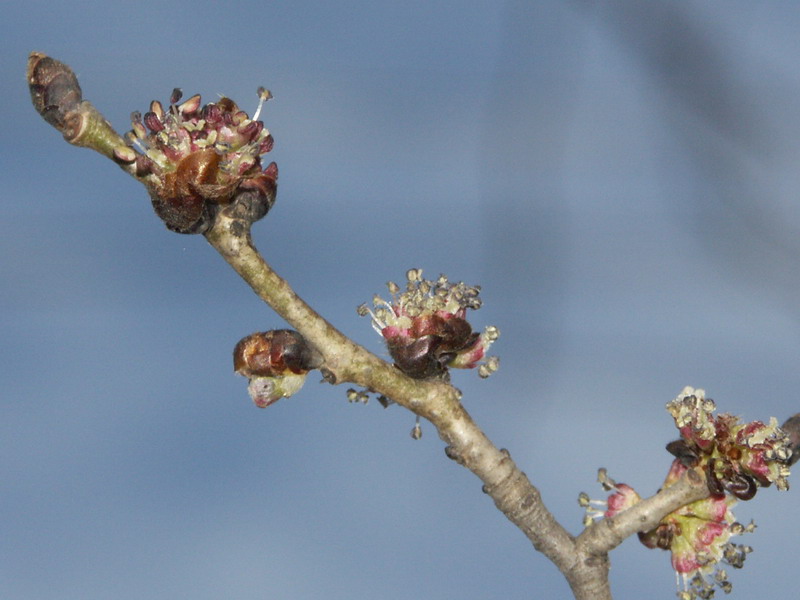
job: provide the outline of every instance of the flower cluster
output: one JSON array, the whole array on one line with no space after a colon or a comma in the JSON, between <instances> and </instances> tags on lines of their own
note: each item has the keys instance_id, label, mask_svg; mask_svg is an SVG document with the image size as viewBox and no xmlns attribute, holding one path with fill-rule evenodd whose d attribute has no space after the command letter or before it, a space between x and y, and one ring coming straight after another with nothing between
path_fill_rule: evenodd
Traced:
<instances>
[{"instance_id":1,"label":"flower cluster","mask_svg":"<svg viewBox=\"0 0 800 600\"><path fill-rule=\"evenodd\" d=\"M667 409L673 417L681 435L680 448L677 452L688 466L698 466L704 470L711 492L717 496L727 491L743 501L754 497L758 487L768 487L774 482L780 491L788 489L789 461L791 457L791 445L787 436L778 426L777 420L773 417L768 424L758 421L743 423L736 417L729 414L714 415L715 405L713 400L705 398L704 391L686 387L678 397L667 405Z\"/></svg>"},{"instance_id":2,"label":"flower cluster","mask_svg":"<svg viewBox=\"0 0 800 600\"><path fill-rule=\"evenodd\" d=\"M256 333L247 336L238 342L233 353L235 372L249 378L248 390L256 406L264 408L284 397L292 396L303 386L308 372L322 365L322 358L317 351L312 348L297 331L282 329Z\"/></svg>"},{"instance_id":3,"label":"flower cluster","mask_svg":"<svg viewBox=\"0 0 800 600\"><path fill-rule=\"evenodd\" d=\"M436 281L423 279L421 269L412 269L407 272L407 283L405 291L401 293L398 285L390 281L388 286L392 301L388 302L377 296L373 299L374 311L363 305L359 307L359 315L371 315L373 327L386 341L389 352L398 368L411 377L422 379L444 376L449 367L469 369L478 366L481 377L487 377L498 368L499 360L495 357L486 357L486 351L499 336L499 330L493 326L486 327L482 334L475 332L465 318L467 309L480 309L479 287L470 287L461 282L452 284L443 274Z\"/></svg>"},{"instance_id":4,"label":"flower cluster","mask_svg":"<svg viewBox=\"0 0 800 600\"><path fill-rule=\"evenodd\" d=\"M666 516L654 530L639 534L640 541L648 548L659 548L670 551L672 565L682 582L681 598L713 598L715 584L727 592L731 587L726 571L719 564L725 563L740 569L748 552L752 551L749 546L733 544L730 537L751 530L755 527L745 528L736 521L731 510L737 500L732 496L723 494L710 496L684 506ZM688 468L677 458L673 463L663 486L667 487L679 479Z\"/></svg>"},{"instance_id":5,"label":"flower cluster","mask_svg":"<svg viewBox=\"0 0 800 600\"><path fill-rule=\"evenodd\" d=\"M212 224L217 210L222 206L235 205L237 212L252 222L264 216L274 203L278 173L276 163L271 163L262 170L260 156L272 150L273 138L258 117L263 103L271 97L269 91L259 87L259 106L252 119L228 97L201 107L201 96L195 95L179 104L183 93L178 89L174 90L167 110L157 101L152 101L149 112L132 114L132 130L125 135L130 145L116 148L113 157L122 164L135 165L136 175L146 182L156 212L171 230L182 233L204 233Z\"/></svg>"},{"instance_id":6,"label":"flower cluster","mask_svg":"<svg viewBox=\"0 0 800 600\"><path fill-rule=\"evenodd\" d=\"M779 490L788 489L789 465L791 461L791 441L772 418L767 425L759 421L744 423L729 414L714 415L715 403L706 397L703 390L687 387L667 407L681 435L681 439L666 446L675 457L662 487L668 488L691 469L703 474L707 482L710 494L707 498L690 503L665 516L655 529L639 534L640 541L649 548L660 548L671 552L673 566L682 583L678 596L682 600L713 598L716 587L728 593L731 588L723 563L740 569L752 548L732 543L730 537L754 531L754 524L743 526L735 520L731 509L738 500L751 500L759 487L767 487L774 483ZM605 502L591 501L586 494L581 494L580 503L586 510L585 524L598 517L612 517L638 502L641 498L629 485L615 483L601 470L599 478L605 489L613 492Z\"/></svg>"}]
</instances>

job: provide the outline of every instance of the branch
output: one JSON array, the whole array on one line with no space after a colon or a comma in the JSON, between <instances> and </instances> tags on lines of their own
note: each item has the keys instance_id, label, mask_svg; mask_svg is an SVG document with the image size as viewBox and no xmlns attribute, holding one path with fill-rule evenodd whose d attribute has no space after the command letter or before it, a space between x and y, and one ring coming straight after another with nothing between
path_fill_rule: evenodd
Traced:
<instances>
[{"instance_id":1,"label":"branch","mask_svg":"<svg viewBox=\"0 0 800 600\"><path fill-rule=\"evenodd\" d=\"M167 112L155 101L144 118L138 113L133 114L133 129L124 140L83 96L76 77L67 65L35 51L29 58L27 73L34 108L72 144L92 149L108 157L148 188L155 210L171 230L183 233L201 233L262 299L301 334L325 359L320 369L330 383L351 382L385 396L433 424L447 445L446 456L475 473L484 484L483 488L507 518L524 532L535 548L550 558L566 575L578 598L609 598L606 559L588 565L578 564L573 538L554 518L544 505L539 492L515 464L508 452L495 447L460 404L460 392L443 380L415 380L347 338L296 295L287 282L274 272L254 247L250 233L250 224L265 215L274 201L277 168L274 164L237 187L209 176L219 160L205 152L192 153L170 167L168 157L158 155L156 142L148 147L145 124L155 123L158 130L168 118L175 122L197 113L200 97L193 97L178 106L178 89ZM244 122L247 137L240 145L264 153L271 147L271 135ZM236 118L238 110L233 102L223 98L221 109ZM599 582L604 593L582 591L588 581ZM146 154L136 153L136 147L150 148ZM218 111L205 116L219 118ZM261 90L262 101L270 96ZM242 159L237 155L227 162Z\"/></svg>"},{"instance_id":2,"label":"branch","mask_svg":"<svg viewBox=\"0 0 800 600\"><path fill-rule=\"evenodd\" d=\"M574 539L554 518L544 505L539 492L516 465L507 450L500 450L487 438L460 402L460 392L445 382L415 380L347 338L297 296L286 281L276 274L254 247L248 223L243 220L221 215L206 237L210 243L263 300L312 344L324 358L324 369L332 383L351 382L383 395L432 423L445 443L447 456L472 471L484 484L483 489L494 501L498 509L525 534L535 547L554 562L570 581L607 580L607 564L604 560L587 569L577 569ZM577 598L601 598L594 589L589 595L575 593ZM577 570L591 572L578 577L572 572Z\"/></svg>"},{"instance_id":3,"label":"branch","mask_svg":"<svg viewBox=\"0 0 800 600\"><path fill-rule=\"evenodd\" d=\"M278 169L274 162L261 169L260 157L272 148L272 138L261 122L250 118L228 97L202 107L198 95L178 104L182 94L176 88L167 111L155 100L146 114L132 113L133 129L123 138L83 96L76 77L68 66L37 52L30 55L27 73L34 108L72 144L100 152L146 186L154 208L170 230L182 233L201 233L256 293L300 334L283 330L263 339L301 340L310 347L307 355L330 384L350 382L388 398L433 424L445 445L446 456L476 474L499 510L564 574L577 600L610 600L608 553L633 533L659 536L644 541L647 546L671 549L674 557L680 546L672 540L688 533L681 528L681 519L704 517L696 514L677 514L682 507L711 497L707 504L723 514L704 519L721 531L728 526L727 493L742 500L750 499L761 485L786 489L791 453L800 447L800 414L785 423L786 434L774 422L742 424L729 415L712 416L713 402L704 398L703 391L687 388L669 407L683 438L674 448L678 452L663 489L653 497L610 512L606 518L587 527L576 539L546 509L540 494L504 449L498 449L485 435L460 402L461 393L450 384L446 365L474 367L498 332L474 333L463 317L467 308L477 308L477 289L457 288L465 303L443 317L433 310L427 321L418 321L423 333L401 348L396 338L386 338L396 364L391 365L345 336L303 301L269 265L253 245L250 225L266 215L276 200ZM683 576L706 566L694 556L680 557ZM373 318L383 332L392 329L381 322L381 308ZM406 306L396 312L386 308L386 314L407 318ZM271 95L259 88L260 107ZM245 360L245 349L234 361ZM715 538L698 543L710 545Z\"/></svg>"}]
</instances>

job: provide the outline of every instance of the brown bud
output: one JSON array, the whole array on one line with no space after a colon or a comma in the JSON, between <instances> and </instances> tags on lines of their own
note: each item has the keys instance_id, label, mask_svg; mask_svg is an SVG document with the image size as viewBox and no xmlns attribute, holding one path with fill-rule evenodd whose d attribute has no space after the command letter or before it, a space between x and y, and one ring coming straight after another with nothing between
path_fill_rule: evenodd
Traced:
<instances>
[{"instance_id":1,"label":"brown bud","mask_svg":"<svg viewBox=\"0 0 800 600\"><path fill-rule=\"evenodd\" d=\"M722 481L714 470L715 460L711 459L705 469L706 483L710 493L714 496L723 496L725 493L725 489Z\"/></svg>"},{"instance_id":2,"label":"brown bud","mask_svg":"<svg viewBox=\"0 0 800 600\"><path fill-rule=\"evenodd\" d=\"M650 549L658 548L666 550L670 550L675 534L675 530L674 525L664 523L649 532L639 532L638 535L640 542Z\"/></svg>"},{"instance_id":3,"label":"brown bud","mask_svg":"<svg viewBox=\"0 0 800 600\"><path fill-rule=\"evenodd\" d=\"M223 213L232 218L243 220L249 225L261 219L267 214L274 204L277 190L277 165L273 162L259 175L243 180L236 192L231 203L223 209Z\"/></svg>"},{"instance_id":4,"label":"brown bud","mask_svg":"<svg viewBox=\"0 0 800 600\"><path fill-rule=\"evenodd\" d=\"M739 473L733 475L729 480L723 481L724 488L738 499L744 501L752 499L756 494L759 487L754 478L744 473Z\"/></svg>"},{"instance_id":5,"label":"brown bud","mask_svg":"<svg viewBox=\"0 0 800 600\"><path fill-rule=\"evenodd\" d=\"M668 452L680 460L681 464L687 468L691 468L697 465L700 459L697 452L687 444L685 440L679 439L680 440L675 440L667 444L666 448Z\"/></svg>"},{"instance_id":6,"label":"brown bud","mask_svg":"<svg viewBox=\"0 0 800 600\"><path fill-rule=\"evenodd\" d=\"M260 377L271 377L289 373L303 374L322 365L322 358L320 354L306 343L305 339L296 331L283 329L251 334L238 342L233 352L235 372L249 378Z\"/></svg>"},{"instance_id":7,"label":"brown bud","mask_svg":"<svg viewBox=\"0 0 800 600\"><path fill-rule=\"evenodd\" d=\"M479 334L473 332L469 323L460 317L453 317L446 319L434 314L424 319L415 320L410 337L387 338L387 347L398 368L412 378L423 379L442 375L447 372L446 366L458 353L474 344L479 339Z\"/></svg>"},{"instance_id":8,"label":"brown bud","mask_svg":"<svg viewBox=\"0 0 800 600\"><path fill-rule=\"evenodd\" d=\"M440 340L431 334L417 339L388 340L387 346L390 354L394 360L397 367L404 373L412 378L423 379L446 373L444 363L439 361L435 351L440 344Z\"/></svg>"},{"instance_id":9,"label":"brown bud","mask_svg":"<svg viewBox=\"0 0 800 600\"><path fill-rule=\"evenodd\" d=\"M211 224L214 209L213 204L228 200L236 184L222 185L217 184L220 161L220 155L212 149L205 149L190 154L180 160L175 171L165 175L163 186L151 189L150 194L155 212L165 223L169 229L179 233L203 233Z\"/></svg>"},{"instance_id":10,"label":"brown bud","mask_svg":"<svg viewBox=\"0 0 800 600\"><path fill-rule=\"evenodd\" d=\"M76 76L69 66L45 55L33 51L28 58L27 76L32 102L38 113L49 123L63 132L67 115L77 109L82 100L82 92Z\"/></svg>"}]
</instances>

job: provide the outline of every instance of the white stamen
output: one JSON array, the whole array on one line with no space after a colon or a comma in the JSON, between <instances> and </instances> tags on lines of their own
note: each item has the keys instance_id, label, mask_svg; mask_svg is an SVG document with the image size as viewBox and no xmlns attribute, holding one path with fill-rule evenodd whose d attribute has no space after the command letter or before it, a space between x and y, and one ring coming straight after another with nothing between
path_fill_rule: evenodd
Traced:
<instances>
[{"instance_id":1,"label":"white stamen","mask_svg":"<svg viewBox=\"0 0 800 600\"><path fill-rule=\"evenodd\" d=\"M252 118L253 121L257 121L263 106L266 101L272 98L271 92L262 87L258 88L259 102L256 110Z\"/></svg>"}]
</instances>

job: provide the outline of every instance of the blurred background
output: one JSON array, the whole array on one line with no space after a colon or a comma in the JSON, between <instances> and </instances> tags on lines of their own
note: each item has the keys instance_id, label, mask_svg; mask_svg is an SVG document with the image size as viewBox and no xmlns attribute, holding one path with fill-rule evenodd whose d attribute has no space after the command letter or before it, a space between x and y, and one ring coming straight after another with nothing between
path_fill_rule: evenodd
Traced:
<instances>
[{"instance_id":1,"label":"blurred background","mask_svg":"<svg viewBox=\"0 0 800 600\"><path fill-rule=\"evenodd\" d=\"M24 75L28 51L40 50L73 66L88 97L121 132L154 98L166 102L174 86L209 101L224 93L252 113L260 84L274 92L262 118L277 142L269 158L280 165L278 203L253 234L264 256L308 301L347 334L385 357L380 340L354 309L411 267L483 286L484 308L470 317L476 330L493 323L504 333L494 348L502 369L486 382L470 371L453 374L466 406L497 446L506 447L540 490L550 510L575 534L582 528L578 492L603 497L595 479L598 466L647 495L657 490L671 461L663 446L677 435L664 406L686 385L704 388L722 410L752 419L785 418L799 410L800 165L800 3L611 1L207 2L57 4L33 0L6 6L0 30L0 84L7 98L0 176L3 191L0 404L0 597L14 599L249 599L569 598L563 578L495 508L473 475L447 459L433 428L425 424L421 441L409 438L414 416L399 407L347 404L344 387L321 386L313 374L300 394L261 411L251 404L244 379L232 374L232 346L247 333L284 326L199 236L172 235L155 217L144 189L101 156L66 144L31 108ZM768 489L738 508L737 516L760 527L743 541L755 547L742 572L731 573L735 597L793 597L798 493ZM675 597L669 555L628 540L612 556L612 584L617 599Z\"/></svg>"}]
</instances>

